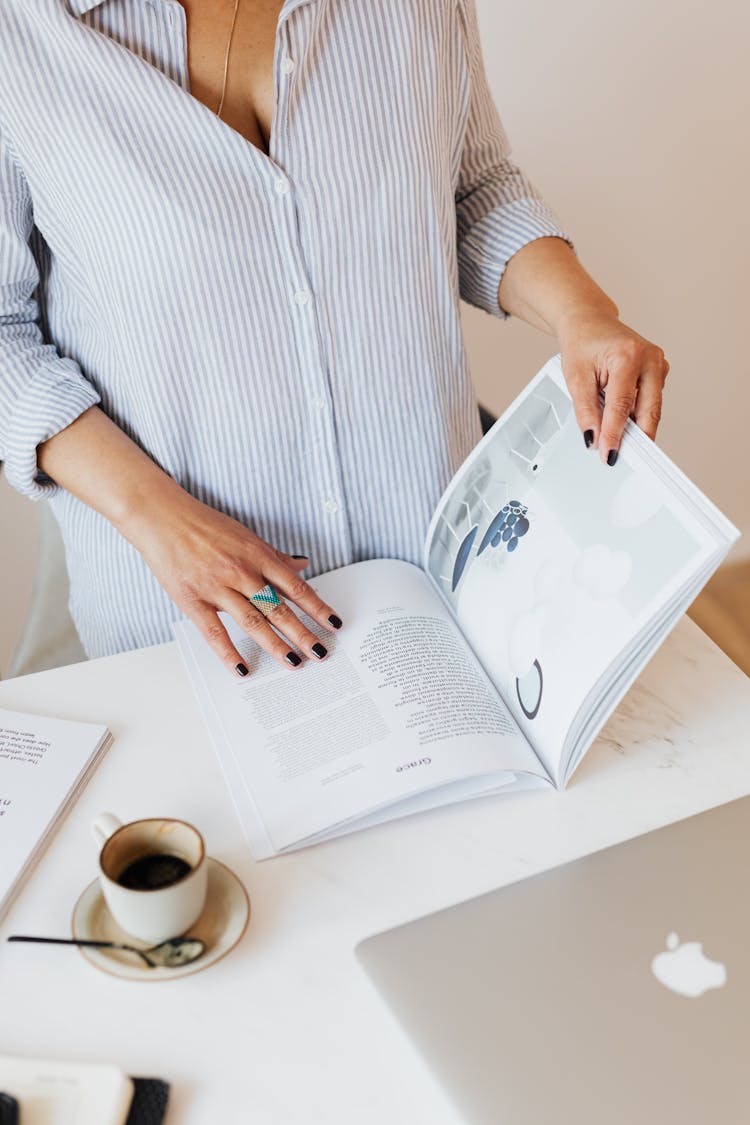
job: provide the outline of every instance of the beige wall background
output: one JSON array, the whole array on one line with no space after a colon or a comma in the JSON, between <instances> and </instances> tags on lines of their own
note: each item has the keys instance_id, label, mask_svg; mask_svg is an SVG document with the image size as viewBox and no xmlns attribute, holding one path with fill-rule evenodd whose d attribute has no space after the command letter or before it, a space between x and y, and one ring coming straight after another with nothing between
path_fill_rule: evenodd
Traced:
<instances>
[{"instance_id":1,"label":"beige wall background","mask_svg":"<svg viewBox=\"0 0 750 1125\"><path fill-rule=\"evenodd\" d=\"M750 69L745 58L750 40L750 5L734 0L695 3L690 0L536 0L477 0L486 66L494 97L514 148L514 157L537 184L570 232L582 262L619 304L623 319L664 348L671 365L659 444L747 534L735 553L750 558L750 474L749 470L750 364L748 357L750 215L747 187L750 177ZM506 323L465 305L462 313L471 366L481 400L499 412L557 347L552 339L512 319ZM20 632L32 583L35 548L35 508L0 482L0 675Z\"/></svg>"},{"instance_id":2,"label":"beige wall background","mask_svg":"<svg viewBox=\"0 0 750 1125\"><path fill-rule=\"evenodd\" d=\"M750 66L750 5L739 0L714 0L709 4L681 0L544 0L477 0L486 68L493 94L513 147L513 156L543 193L573 239L582 263L618 304L622 320L663 347L671 365L658 443L746 534L732 557L750 557L750 366L747 329L750 318L750 209L747 186L750 181ZM554 339L512 320L499 324L487 313L465 306L462 313L471 367L481 400L496 410L503 408L556 348Z\"/></svg>"},{"instance_id":3,"label":"beige wall background","mask_svg":"<svg viewBox=\"0 0 750 1125\"><path fill-rule=\"evenodd\" d=\"M31 502L10 488L0 472L0 678L5 675L13 652L20 637L32 593L36 556L36 508Z\"/></svg>"}]
</instances>

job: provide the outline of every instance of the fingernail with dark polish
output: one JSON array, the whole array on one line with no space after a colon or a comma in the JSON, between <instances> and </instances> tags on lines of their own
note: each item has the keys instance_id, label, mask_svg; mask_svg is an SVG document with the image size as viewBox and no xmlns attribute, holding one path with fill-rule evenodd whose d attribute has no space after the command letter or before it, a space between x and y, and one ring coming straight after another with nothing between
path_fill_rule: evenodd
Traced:
<instances>
[{"instance_id":1,"label":"fingernail with dark polish","mask_svg":"<svg viewBox=\"0 0 750 1125\"><path fill-rule=\"evenodd\" d=\"M327 650L321 643L317 643L312 646L312 651L320 660L327 654Z\"/></svg>"},{"instance_id":2,"label":"fingernail with dark polish","mask_svg":"<svg viewBox=\"0 0 750 1125\"><path fill-rule=\"evenodd\" d=\"M296 560L305 559L309 559L309 556L295 554L290 556Z\"/></svg>"},{"instance_id":3,"label":"fingernail with dark polish","mask_svg":"<svg viewBox=\"0 0 750 1125\"><path fill-rule=\"evenodd\" d=\"M286 654L285 660L286 659L288 663L295 667L299 666L301 663L301 659L297 653L291 651Z\"/></svg>"},{"instance_id":4,"label":"fingernail with dark polish","mask_svg":"<svg viewBox=\"0 0 750 1125\"><path fill-rule=\"evenodd\" d=\"M613 449L608 452L607 458L607 464L610 466L614 466L618 458L618 451Z\"/></svg>"},{"instance_id":5,"label":"fingernail with dark polish","mask_svg":"<svg viewBox=\"0 0 750 1125\"><path fill-rule=\"evenodd\" d=\"M342 628L342 621L336 614L331 614L328 619L331 624L337 629Z\"/></svg>"},{"instance_id":6,"label":"fingernail with dark polish","mask_svg":"<svg viewBox=\"0 0 750 1125\"><path fill-rule=\"evenodd\" d=\"M587 449L590 448L593 443L594 439L594 433L593 429L587 429L583 435L585 443Z\"/></svg>"},{"instance_id":7,"label":"fingernail with dark polish","mask_svg":"<svg viewBox=\"0 0 750 1125\"><path fill-rule=\"evenodd\" d=\"M248 668L242 663L238 663L235 667L239 675L243 677L248 675Z\"/></svg>"}]
</instances>

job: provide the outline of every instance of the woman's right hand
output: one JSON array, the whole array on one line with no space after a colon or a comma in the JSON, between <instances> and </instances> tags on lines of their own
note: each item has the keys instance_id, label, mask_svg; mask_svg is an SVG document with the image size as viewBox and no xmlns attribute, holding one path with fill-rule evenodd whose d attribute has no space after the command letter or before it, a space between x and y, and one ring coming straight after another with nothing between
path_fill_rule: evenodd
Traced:
<instances>
[{"instance_id":1,"label":"woman's right hand","mask_svg":"<svg viewBox=\"0 0 750 1125\"><path fill-rule=\"evenodd\" d=\"M244 676L248 671L217 613L223 609L257 644L288 669L300 666L301 654L321 661L328 652L317 636L306 627L284 598L291 602L329 632L341 627L341 620L298 573L309 564L309 558L290 556L274 548L236 520L203 504L166 477L156 496L129 519L122 529L176 605L195 624L218 657L233 674ZM267 583L271 583L282 600L280 605L269 611L268 619L247 600Z\"/></svg>"}]
</instances>

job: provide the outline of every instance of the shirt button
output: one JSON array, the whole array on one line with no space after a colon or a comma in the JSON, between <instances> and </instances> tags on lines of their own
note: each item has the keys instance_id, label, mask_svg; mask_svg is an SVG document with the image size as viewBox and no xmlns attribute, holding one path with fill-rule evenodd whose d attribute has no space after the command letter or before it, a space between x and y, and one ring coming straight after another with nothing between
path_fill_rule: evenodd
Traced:
<instances>
[{"instance_id":1,"label":"shirt button","mask_svg":"<svg viewBox=\"0 0 750 1125\"><path fill-rule=\"evenodd\" d=\"M339 506L336 501L332 499L328 499L325 503L324 507L326 511L331 514L335 514L338 510Z\"/></svg>"},{"instance_id":2,"label":"shirt button","mask_svg":"<svg viewBox=\"0 0 750 1125\"><path fill-rule=\"evenodd\" d=\"M319 412L323 410L325 406L325 401L321 397L317 396L311 400L311 404L314 409Z\"/></svg>"},{"instance_id":3,"label":"shirt button","mask_svg":"<svg viewBox=\"0 0 750 1125\"><path fill-rule=\"evenodd\" d=\"M295 67L295 61L290 57L288 56L283 59L282 66L283 72L288 75L292 73Z\"/></svg>"},{"instance_id":4,"label":"shirt button","mask_svg":"<svg viewBox=\"0 0 750 1125\"><path fill-rule=\"evenodd\" d=\"M309 293L305 290L298 290L294 295L295 301L300 305L306 304L309 299Z\"/></svg>"},{"instance_id":5,"label":"shirt button","mask_svg":"<svg viewBox=\"0 0 750 1125\"><path fill-rule=\"evenodd\" d=\"M274 185L276 193L280 195L283 195L287 193L289 189L289 185L287 181L282 178L277 178Z\"/></svg>"}]
</instances>

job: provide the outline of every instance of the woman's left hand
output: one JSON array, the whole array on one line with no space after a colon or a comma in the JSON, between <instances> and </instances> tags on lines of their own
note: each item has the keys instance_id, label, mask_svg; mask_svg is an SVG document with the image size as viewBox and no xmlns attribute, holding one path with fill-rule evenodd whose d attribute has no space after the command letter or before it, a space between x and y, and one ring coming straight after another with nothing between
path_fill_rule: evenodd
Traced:
<instances>
[{"instance_id":1,"label":"woman's left hand","mask_svg":"<svg viewBox=\"0 0 750 1125\"><path fill-rule=\"evenodd\" d=\"M624 324L612 314L596 311L573 316L558 331L563 371L573 402L578 423L588 447L596 445L602 460L612 466L616 461L626 421L630 416L650 438L654 439L661 415L663 389L669 366L661 349ZM599 390L606 392L603 410L599 398Z\"/></svg>"}]
</instances>

